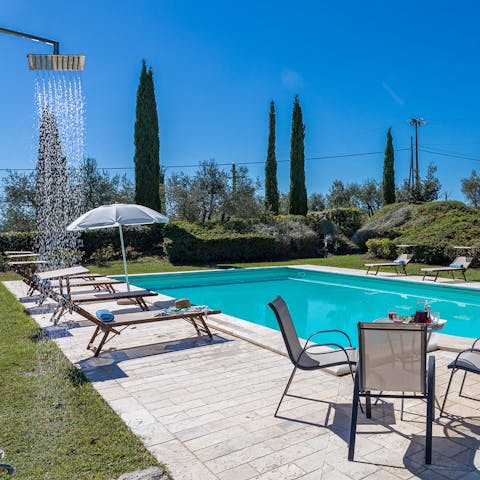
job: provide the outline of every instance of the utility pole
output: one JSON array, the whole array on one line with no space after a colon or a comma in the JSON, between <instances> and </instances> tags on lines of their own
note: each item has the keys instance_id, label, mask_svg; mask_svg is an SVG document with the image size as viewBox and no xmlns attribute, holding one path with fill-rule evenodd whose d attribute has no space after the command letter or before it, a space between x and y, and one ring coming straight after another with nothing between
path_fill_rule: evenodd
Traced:
<instances>
[{"instance_id":1,"label":"utility pole","mask_svg":"<svg viewBox=\"0 0 480 480\"><path fill-rule=\"evenodd\" d=\"M232 163L231 171L232 177L232 192L235 196L237 184L236 171L236 164L234 163Z\"/></svg>"},{"instance_id":2,"label":"utility pole","mask_svg":"<svg viewBox=\"0 0 480 480\"><path fill-rule=\"evenodd\" d=\"M414 159L413 152L413 138L411 135L410 150L410 165L409 174L408 185L409 191L412 191L414 184L415 180L414 171L414 162L413 157Z\"/></svg>"},{"instance_id":3,"label":"utility pole","mask_svg":"<svg viewBox=\"0 0 480 480\"><path fill-rule=\"evenodd\" d=\"M412 118L410 119L410 123L413 127L414 125L415 133L415 181L415 185L417 188L420 182L419 166L418 149L418 126L421 125L425 125L426 121L422 118Z\"/></svg>"}]
</instances>

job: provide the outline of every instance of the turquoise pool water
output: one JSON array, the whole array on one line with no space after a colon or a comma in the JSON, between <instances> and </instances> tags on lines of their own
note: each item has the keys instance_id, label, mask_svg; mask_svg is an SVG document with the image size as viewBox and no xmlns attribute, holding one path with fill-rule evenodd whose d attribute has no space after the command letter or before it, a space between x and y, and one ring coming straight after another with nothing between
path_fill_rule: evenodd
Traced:
<instances>
[{"instance_id":1,"label":"turquoise pool water","mask_svg":"<svg viewBox=\"0 0 480 480\"><path fill-rule=\"evenodd\" d=\"M437 285L412 283L371 277L308 271L299 268L269 268L136 276L130 278L132 284L177 298L189 298L193 304L206 304L227 314L276 329L278 325L267 303L277 295L281 295L289 306L299 335L305 337L315 330L336 328L346 331L356 343L356 325L358 321L369 321L386 315L389 309L395 308L400 315L413 313L418 299L429 299L432 309L440 312L442 318L449 321L441 333L475 338L480 336L480 291Z\"/></svg>"}]
</instances>

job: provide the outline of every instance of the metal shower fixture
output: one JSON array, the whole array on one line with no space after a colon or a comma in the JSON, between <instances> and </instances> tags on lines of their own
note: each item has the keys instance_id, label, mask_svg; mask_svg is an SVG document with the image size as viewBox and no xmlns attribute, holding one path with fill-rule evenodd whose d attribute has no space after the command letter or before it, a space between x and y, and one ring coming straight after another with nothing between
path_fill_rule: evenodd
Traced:
<instances>
[{"instance_id":1,"label":"metal shower fixture","mask_svg":"<svg viewBox=\"0 0 480 480\"><path fill-rule=\"evenodd\" d=\"M53 54L28 54L27 57L30 70L44 70L67 71L83 71L85 64L85 55L61 55L59 49L59 42L57 41L44 38L16 31L0 27L0 33L4 33L20 37L47 44L53 46Z\"/></svg>"}]
</instances>

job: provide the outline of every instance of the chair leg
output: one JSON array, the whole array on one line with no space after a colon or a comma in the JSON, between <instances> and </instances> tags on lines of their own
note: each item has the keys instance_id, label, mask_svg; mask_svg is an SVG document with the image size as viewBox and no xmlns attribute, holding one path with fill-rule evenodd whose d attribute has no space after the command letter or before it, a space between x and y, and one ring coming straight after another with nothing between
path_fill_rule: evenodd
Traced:
<instances>
[{"instance_id":1,"label":"chair leg","mask_svg":"<svg viewBox=\"0 0 480 480\"><path fill-rule=\"evenodd\" d=\"M352 406L351 422L348 452L348 460L353 462L354 458L355 443L356 437L357 419L358 415L359 395L359 376L358 369L355 375L354 390Z\"/></svg>"},{"instance_id":2,"label":"chair leg","mask_svg":"<svg viewBox=\"0 0 480 480\"><path fill-rule=\"evenodd\" d=\"M404 416L404 399L402 396L401 403L401 416L400 418L403 422ZM405 392L402 392L402 394L403 396Z\"/></svg>"},{"instance_id":3,"label":"chair leg","mask_svg":"<svg viewBox=\"0 0 480 480\"><path fill-rule=\"evenodd\" d=\"M461 385L461 387L459 392L459 396L462 396L462 393L464 385L466 379L467 371L465 371L463 379Z\"/></svg>"},{"instance_id":4,"label":"chair leg","mask_svg":"<svg viewBox=\"0 0 480 480\"><path fill-rule=\"evenodd\" d=\"M284 398L284 397L287 393L297 369L297 366L295 366L291 374L283 393L279 402L276 410L274 414L274 417L277 417L278 412L281 404Z\"/></svg>"},{"instance_id":5,"label":"chair leg","mask_svg":"<svg viewBox=\"0 0 480 480\"><path fill-rule=\"evenodd\" d=\"M366 393L366 416L367 418L371 418L371 400L370 391L369 391L367 392Z\"/></svg>"},{"instance_id":6,"label":"chair leg","mask_svg":"<svg viewBox=\"0 0 480 480\"><path fill-rule=\"evenodd\" d=\"M428 389L427 408L426 431L426 439L425 460L426 464L431 464L432 452L432 425L434 417L435 401L435 361L434 357L430 357L429 360L428 379L428 383L427 385Z\"/></svg>"},{"instance_id":7,"label":"chair leg","mask_svg":"<svg viewBox=\"0 0 480 480\"><path fill-rule=\"evenodd\" d=\"M447 398L450 388L453 376L456 371L456 369L452 369L452 371L447 388L440 412L440 417L442 416L446 402Z\"/></svg>"}]
</instances>

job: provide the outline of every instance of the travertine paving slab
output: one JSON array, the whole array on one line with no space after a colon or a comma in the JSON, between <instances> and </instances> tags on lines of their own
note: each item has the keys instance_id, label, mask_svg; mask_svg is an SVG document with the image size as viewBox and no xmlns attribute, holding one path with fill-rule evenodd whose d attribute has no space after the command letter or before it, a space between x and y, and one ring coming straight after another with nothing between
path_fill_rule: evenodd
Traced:
<instances>
[{"instance_id":1,"label":"travertine paving slab","mask_svg":"<svg viewBox=\"0 0 480 480\"><path fill-rule=\"evenodd\" d=\"M376 479L479 479L480 456L477 452L480 445L480 377L469 375L464 389L470 398L458 397L461 374L453 382L445 416L434 423L433 466L424 465L425 402L418 400L406 400L404 421L400 421L400 401L383 401L373 407L373 419L367 420L360 412L355 462L347 462L347 447L353 385L350 377L335 377L324 372L298 372L290 392L296 396L286 398L280 411L281 418L273 418L273 412L292 369L287 357L217 330L213 340L197 339L188 323L176 322L142 325L124 332L110 343L98 359L85 347L94 328L74 315L67 315L64 320L70 326L55 340L67 357L81 368L102 396L159 459L167 464L175 480L244 480L333 479L337 480ZM442 401L449 375L446 366L456 354L437 350L437 397ZM29 298L24 303L41 327L49 327L47 307L39 309ZM19 297L25 297L26 290L21 282L7 282L7 286ZM125 308L110 304L93 307Z\"/></svg>"}]
</instances>

